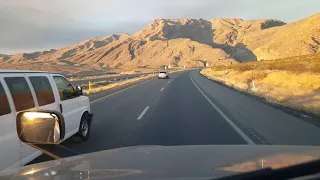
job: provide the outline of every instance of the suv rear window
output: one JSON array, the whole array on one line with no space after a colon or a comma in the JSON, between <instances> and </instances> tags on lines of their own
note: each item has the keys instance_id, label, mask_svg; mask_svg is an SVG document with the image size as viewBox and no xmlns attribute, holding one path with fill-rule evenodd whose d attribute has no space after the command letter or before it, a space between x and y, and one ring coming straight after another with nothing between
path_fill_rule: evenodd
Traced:
<instances>
[{"instance_id":1,"label":"suv rear window","mask_svg":"<svg viewBox=\"0 0 320 180\"><path fill-rule=\"evenodd\" d=\"M36 93L37 98L39 105L40 106L41 106L53 103L55 102L53 91L49 81L47 77L42 76L39 76L35 77L29 77L29 78Z\"/></svg>"},{"instance_id":2,"label":"suv rear window","mask_svg":"<svg viewBox=\"0 0 320 180\"><path fill-rule=\"evenodd\" d=\"M28 109L34 108L35 106L34 100L27 82L25 78L23 77L8 77L4 78L8 86L10 91L15 105L16 111L22 111Z\"/></svg>"},{"instance_id":3,"label":"suv rear window","mask_svg":"<svg viewBox=\"0 0 320 180\"><path fill-rule=\"evenodd\" d=\"M7 96L1 83L0 81L0 103L1 101L0 106L0 116L8 114L12 113L11 112L11 111L7 97Z\"/></svg>"}]
</instances>

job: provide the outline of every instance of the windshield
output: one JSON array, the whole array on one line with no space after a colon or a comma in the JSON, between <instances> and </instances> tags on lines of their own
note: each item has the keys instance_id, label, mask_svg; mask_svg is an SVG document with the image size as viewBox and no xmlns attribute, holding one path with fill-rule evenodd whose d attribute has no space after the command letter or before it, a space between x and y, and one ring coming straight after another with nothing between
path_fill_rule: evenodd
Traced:
<instances>
[{"instance_id":1,"label":"windshield","mask_svg":"<svg viewBox=\"0 0 320 180\"><path fill-rule=\"evenodd\" d=\"M295 161L288 163L279 162L273 158L282 155L281 145L290 148L312 148L320 146L320 0L296 0L267 1L247 0L214 0L182 1L156 0L152 1L140 0L79 0L57 1L41 0L24 1L10 0L2 0L0 10L0 124L0 144L8 144L0 147L0 170L11 167L31 165L54 159L40 153L35 147L22 141L17 132L17 113L24 111L48 110L59 113L63 116L64 130L58 131L64 133L61 145L82 154L133 146L154 145L173 147L182 146L188 148L196 146L207 147L226 147L218 153L235 154L240 157L230 156L235 162L225 163L217 169L227 172L247 172L261 167L261 162L243 154L245 150L237 153L230 150L244 146L252 149L252 153L264 159L272 158L263 167L283 167L320 159L318 154L310 154L307 150L297 156L285 153L286 157L296 157ZM254 146L263 146L268 153L258 154L262 150ZM169 159L178 158L184 150Z\"/></svg>"}]
</instances>

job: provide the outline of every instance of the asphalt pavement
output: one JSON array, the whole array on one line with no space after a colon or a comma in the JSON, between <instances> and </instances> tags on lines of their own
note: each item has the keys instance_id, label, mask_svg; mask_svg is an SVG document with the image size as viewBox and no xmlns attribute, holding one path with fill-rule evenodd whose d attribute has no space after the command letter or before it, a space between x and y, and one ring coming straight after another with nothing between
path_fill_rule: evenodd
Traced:
<instances>
[{"instance_id":1,"label":"asphalt pavement","mask_svg":"<svg viewBox=\"0 0 320 180\"><path fill-rule=\"evenodd\" d=\"M103 92L98 95L90 97L92 111L94 115L90 137L87 142L79 143L70 139L63 143L63 145L81 153L86 153L129 146L148 145L162 145L166 146L183 145L208 145L225 144L229 145L242 144L258 145L262 144L277 145L320 145L320 128L289 114L259 101L255 98L243 94L212 81L200 75L199 70L170 73L170 79L153 79L139 82L111 92Z\"/></svg>"}]
</instances>

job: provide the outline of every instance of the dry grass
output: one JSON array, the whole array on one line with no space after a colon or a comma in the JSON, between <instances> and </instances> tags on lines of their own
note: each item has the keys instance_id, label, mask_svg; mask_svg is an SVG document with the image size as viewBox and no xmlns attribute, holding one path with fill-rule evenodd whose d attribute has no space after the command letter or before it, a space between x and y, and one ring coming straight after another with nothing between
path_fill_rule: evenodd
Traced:
<instances>
[{"instance_id":1,"label":"dry grass","mask_svg":"<svg viewBox=\"0 0 320 180\"><path fill-rule=\"evenodd\" d=\"M223 70L227 70L231 69L237 71L242 72L250 70L278 70L283 71L281 70L299 73L304 72L320 73L320 54L317 54L313 55L299 56L287 58L275 60L269 60L265 61L255 62L242 63L231 66L218 66L213 69L220 71Z\"/></svg>"},{"instance_id":2,"label":"dry grass","mask_svg":"<svg viewBox=\"0 0 320 180\"><path fill-rule=\"evenodd\" d=\"M136 74L140 73L140 71L124 71L119 74L124 75L129 75Z\"/></svg>"},{"instance_id":3,"label":"dry grass","mask_svg":"<svg viewBox=\"0 0 320 180\"><path fill-rule=\"evenodd\" d=\"M96 87L92 87L90 90L88 89L83 90L84 94L88 94L86 95L97 93L103 91L104 91L117 87L131 83L142 80L147 79L153 78L155 76L153 75L145 75L147 76L142 76L137 78L129 79L113 83L105 85L100 85L102 84L109 83L104 81L101 82L95 83L92 85Z\"/></svg>"},{"instance_id":4,"label":"dry grass","mask_svg":"<svg viewBox=\"0 0 320 180\"><path fill-rule=\"evenodd\" d=\"M225 83L225 84L241 90L246 91L255 95L265 97L268 101L286 106L320 115L320 54L315 55L296 57L289 59L251 63L239 64L232 66L221 66L214 68L206 69L200 72L204 75L211 78ZM254 81L255 87L252 85Z\"/></svg>"},{"instance_id":5,"label":"dry grass","mask_svg":"<svg viewBox=\"0 0 320 180\"><path fill-rule=\"evenodd\" d=\"M83 77L79 76L75 77L69 77L68 79L71 81L85 80L89 80L93 79L104 78L111 77L120 76L116 74L107 74L105 75L99 75L91 76Z\"/></svg>"}]
</instances>

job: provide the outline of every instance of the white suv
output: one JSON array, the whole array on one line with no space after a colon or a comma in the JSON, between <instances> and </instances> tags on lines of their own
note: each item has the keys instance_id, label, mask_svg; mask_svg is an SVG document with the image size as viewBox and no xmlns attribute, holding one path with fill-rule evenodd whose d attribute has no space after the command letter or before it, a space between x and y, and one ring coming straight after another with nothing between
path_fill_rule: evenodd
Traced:
<instances>
[{"instance_id":1,"label":"white suv","mask_svg":"<svg viewBox=\"0 0 320 180\"><path fill-rule=\"evenodd\" d=\"M31 71L7 70L0 70L0 170L7 168L18 167L23 166L43 153L20 141L16 132L16 117L18 112L26 110L51 110L60 112L63 114L65 121L65 136L64 140L74 135L79 139L84 141L88 139L90 132L90 128L92 117L90 106L89 98L82 95L82 91L80 87L73 87L62 74Z\"/></svg>"}]
</instances>

